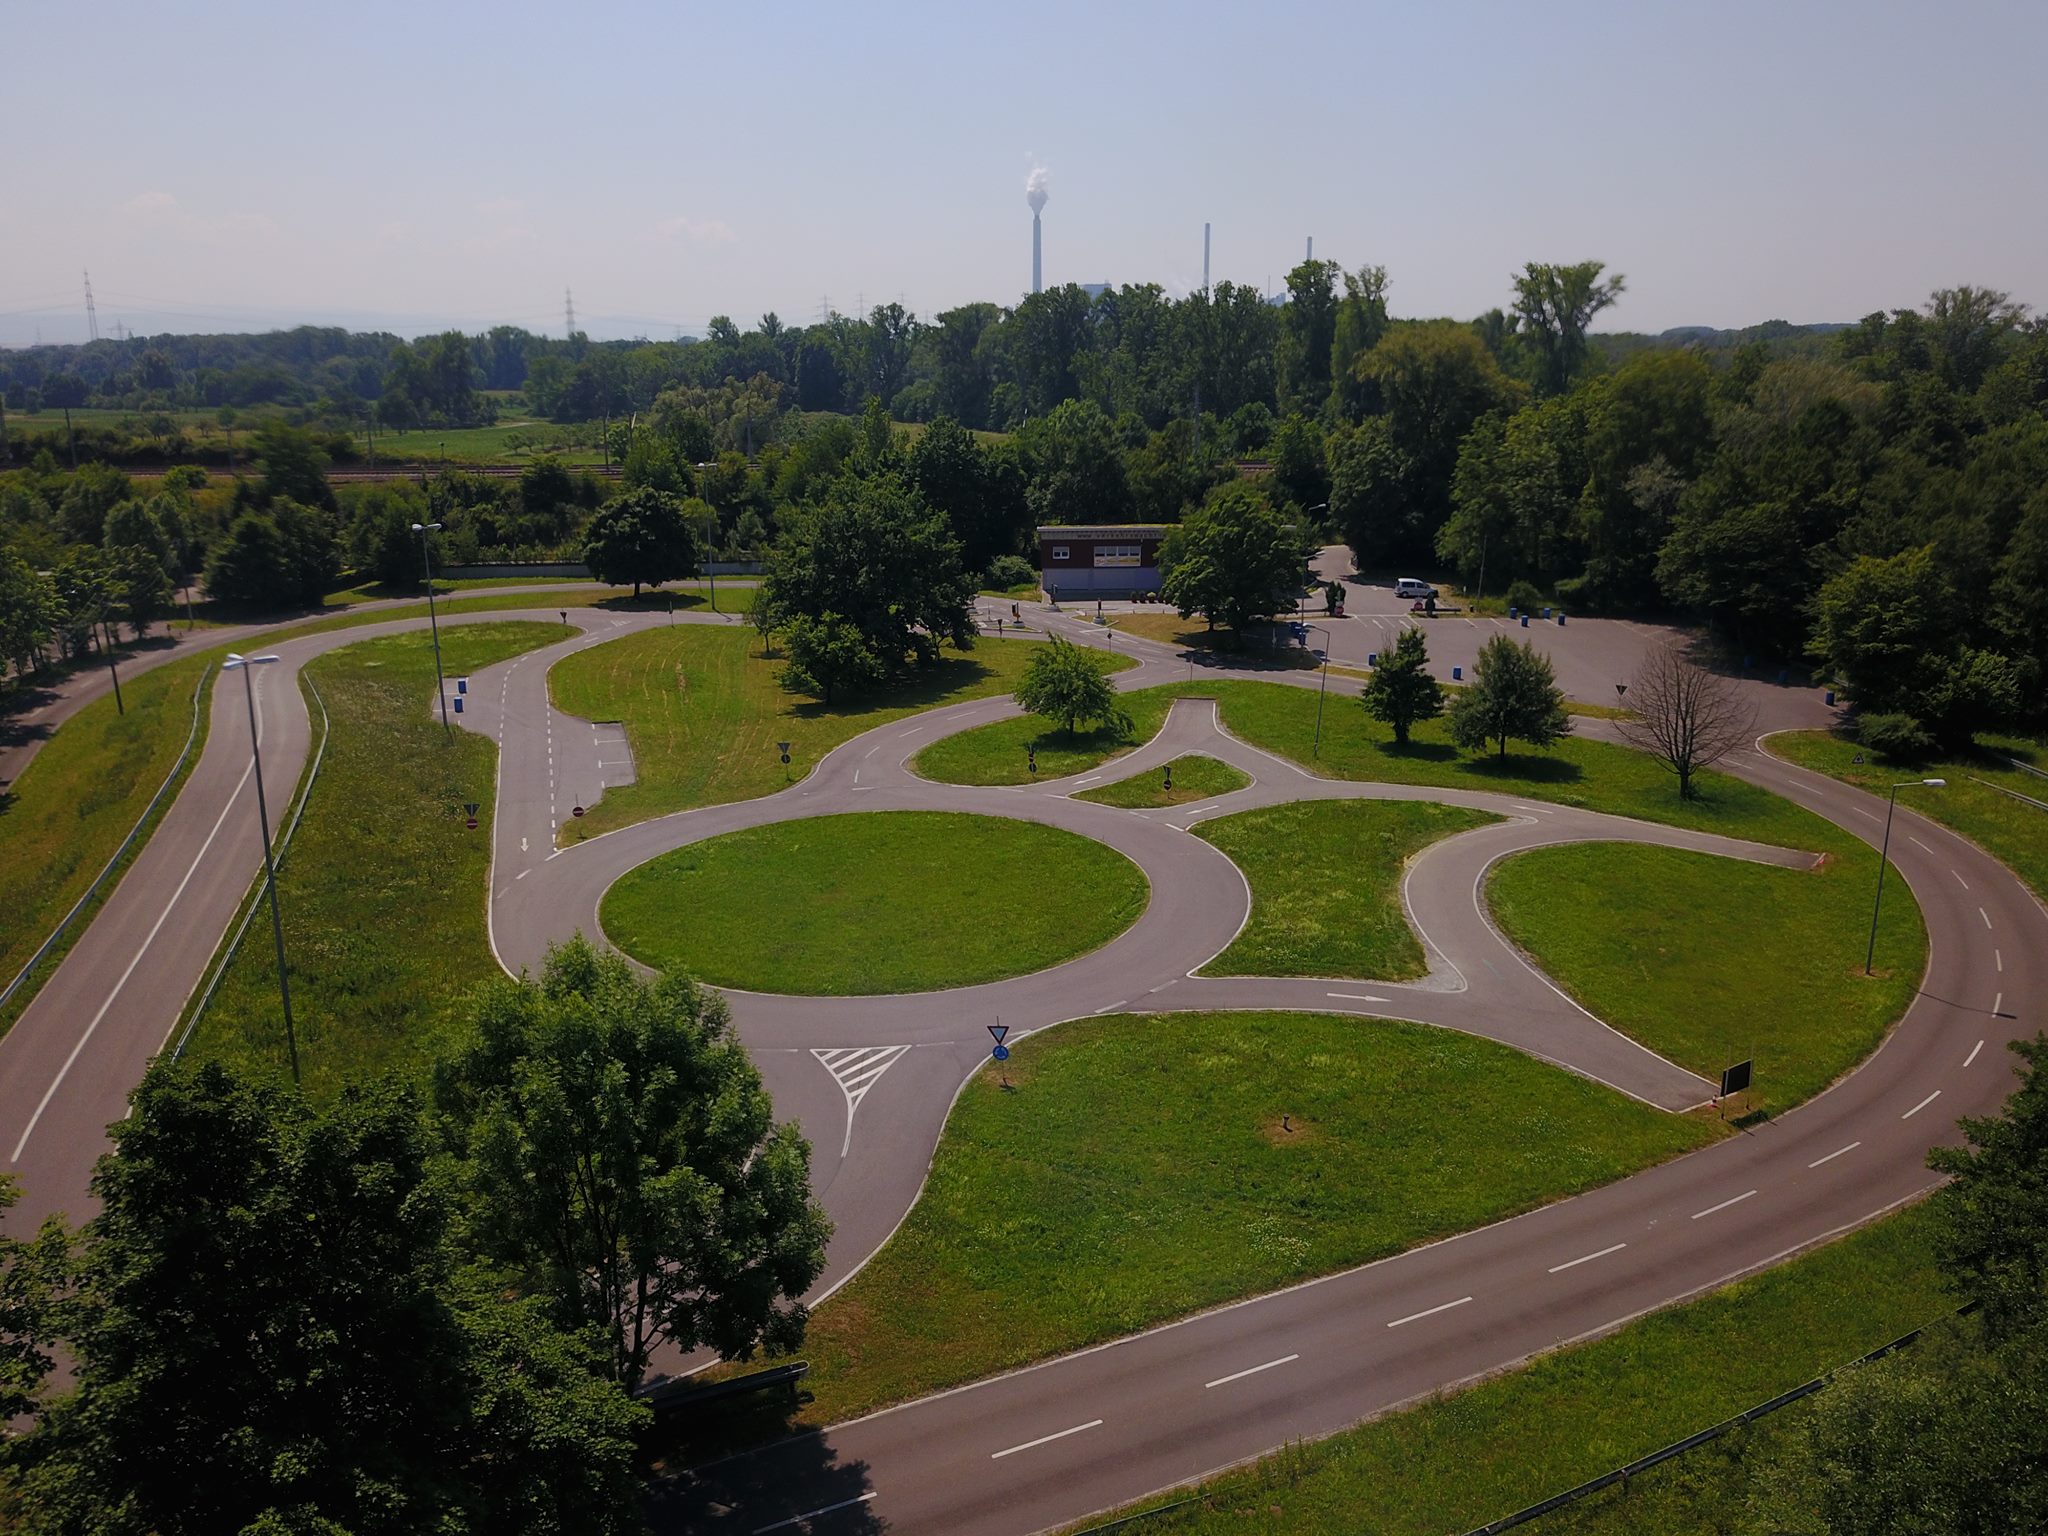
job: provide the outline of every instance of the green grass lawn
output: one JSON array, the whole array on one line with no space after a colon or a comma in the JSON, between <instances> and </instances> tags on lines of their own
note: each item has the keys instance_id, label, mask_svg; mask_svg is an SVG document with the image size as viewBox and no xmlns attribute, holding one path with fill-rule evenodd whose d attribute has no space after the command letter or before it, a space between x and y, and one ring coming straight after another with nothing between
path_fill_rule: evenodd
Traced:
<instances>
[{"instance_id":1,"label":"green grass lawn","mask_svg":"<svg viewBox=\"0 0 2048 1536\"><path fill-rule=\"evenodd\" d=\"M1139 867L1106 846L1055 828L1003 818L919 811L836 815L753 828L687 845L637 867L606 892L599 914L607 936L624 951L660 970L681 970L713 984L759 991L816 994L868 994L936 990L1036 971L1099 947L1138 919L1149 896ZM1059 901L1013 900L1007 893L1052 885L1063 892Z\"/></svg>"},{"instance_id":2,"label":"green grass lawn","mask_svg":"<svg viewBox=\"0 0 2048 1536\"><path fill-rule=\"evenodd\" d=\"M554 702L561 710L592 720L623 720L634 752L637 782L607 791L585 817L567 824L563 836L574 841L667 812L766 795L803 776L826 752L866 730L920 711L1015 689L1035 642L982 639L968 652L952 652L893 686L831 706L785 690L779 682L783 661L762 658L759 639L751 629L680 626L642 632L571 656L554 666L549 679ZM774 747L779 740L791 741L792 764L785 770Z\"/></svg>"},{"instance_id":3,"label":"green grass lawn","mask_svg":"<svg viewBox=\"0 0 2048 1536\"><path fill-rule=\"evenodd\" d=\"M1081 773L1131 751L1158 733L1173 698L1168 690L1150 689L1126 696L1120 701L1131 717L1131 728L1098 727L1069 732L1037 715L1023 715L943 737L919 753L910 766L923 777L946 783L978 785L1011 785ZM1117 671L1136 664L1128 658L1112 658L1106 670ZM1032 774L1028 749L1036 746L1037 773Z\"/></svg>"},{"instance_id":4,"label":"green grass lawn","mask_svg":"<svg viewBox=\"0 0 2048 1536\"><path fill-rule=\"evenodd\" d=\"M122 683L125 715L110 694L85 706L55 730L16 781L0 794L0 868L4 868L8 921L0 926L0 987L10 983L117 850L177 762L192 728L194 691L203 684L210 698L215 653L172 661ZM13 1023L88 924L98 902L75 922L66 937L0 1014L0 1034ZM210 710L201 705L198 734L185 774L204 751ZM153 820L159 820L175 799L176 788L160 804ZM127 856L130 863L146 843L152 823ZM102 888L100 904L119 881Z\"/></svg>"},{"instance_id":5,"label":"green grass lawn","mask_svg":"<svg viewBox=\"0 0 2048 1536\"><path fill-rule=\"evenodd\" d=\"M2040 899L2048 902L2048 812L2002 793L1999 787L2048 802L2048 780L2009 765L2008 757L2048 769L2048 749L2025 739L1985 737L1981 754L1910 766L1884 762L1865 751L1863 764L1855 761L1861 749L1851 735L1811 731L1779 733L1767 739L1768 749L1790 761L1884 796L1893 783L1926 776L1945 777L1946 788L1902 790L1898 804L1939 822L1978 844L2018 873Z\"/></svg>"},{"instance_id":6,"label":"green grass lawn","mask_svg":"<svg viewBox=\"0 0 2048 1536\"><path fill-rule=\"evenodd\" d=\"M1520 1370L1312 1444L1295 1446L1202 1484L1199 1504L1146 1521L1143 1530L1185 1536L1298 1536L1366 1532L1379 1536L1440 1536L1477 1527L1733 1416L1954 1309L1934 1263L1934 1220L1924 1207L1908 1210L1774 1270L1628 1325L1610 1337L1551 1354ZM1746 1486L1727 1440L1683 1456L1630 1485L1545 1517L1529 1529L1544 1535L1723 1536L1741 1509ZM1749 1435L1774 1433L1800 1410L1796 1407L1754 1426Z\"/></svg>"},{"instance_id":7,"label":"green grass lawn","mask_svg":"<svg viewBox=\"0 0 2048 1536\"><path fill-rule=\"evenodd\" d=\"M1406 861L1428 844L1495 819L1480 812L1426 803L1311 801L1262 808L1197 824L1193 832L1225 853L1243 870L1252 890L1251 917L1233 943L1202 969L1202 974L1337 977L1398 981L1426 973L1425 958L1402 907L1399 888Z\"/></svg>"},{"instance_id":8,"label":"green grass lawn","mask_svg":"<svg viewBox=\"0 0 2048 1536\"><path fill-rule=\"evenodd\" d=\"M497 748L486 738L458 729L448 739L431 714L435 661L429 637L423 632L372 639L333 652L308 664L332 721L326 757L278 882L302 1069L308 1089L320 1095L383 1070L414 1071L427 1059L464 992L498 970L488 947L485 917ZM276 1073L287 1069L272 945L260 921L246 938L188 1049L191 1054ZM452 676L563 639L569 631L550 622L455 625L442 633L443 660ZM480 804L478 830L464 828L464 802Z\"/></svg>"},{"instance_id":9,"label":"green grass lawn","mask_svg":"<svg viewBox=\"0 0 2048 1536\"><path fill-rule=\"evenodd\" d=\"M1250 777L1233 766L1203 754L1184 754L1166 765L1171 774L1172 788L1165 787L1165 772L1156 780L1151 771L1077 794L1074 798L1125 808L1158 808L1205 800L1236 791L1253 782Z\"/></svg>"},{"instance_id":10,"label":"green grass lawn","mask_svg":"<svg viewBox=\"0 0 2048 1536\"><path fill-rule=\"evenodd\" d=\"M454 465L488 463L524 463L545 455L577 467L596 467L605 458L597 440L599 424L560 424L536 418L513 418L484 427L450 429L426 428L398 433L381 427L375 433L374 450L377 463L414 463L434 466L446 461ZM362 467L367 467L372 444L359 429L353 434Z\"/></svg>"},{"instance_id":11,"label":"green grass lawn","mask_svg":"<svg viewBox=\"0 0 2048 1536\"><path fill-rule=\"evenodd\" d=\"M1604 1182L1708 1141L1711 1125L1661 1113L1493 1043L1427 1027L1311 1014L1108 1015L1069 1023L1014 1044L1006 1091L992 1066L976 1075L954 1106L922 1196L897 1234L856 1278L815 1312L802 1353L810 1361L808 1419L819 1424L1404 1249Z\"/></svg>"},{"instance_id":12,"label":"green grass lawn","mask_svg":"<svg viewBox=\"0 0 2048 1536\"><path fill-rule=\"evenodd\" d=\"M1777 1112L1818 1092L1874 1049L1916 991L1927 958L1924 924L1911 900L1885 902L1873 977L1863 975L1876 858L1829 862L1816 871L1795 871L1673 849L1615 844L1581 844L1531 851L1495 865L1486 894L1500 926L1591 1012L1659 1053L1713 1080L1725 1066L1752 1056L1758 1065L1746 1106Z\"/></svg>"}]
</instances>

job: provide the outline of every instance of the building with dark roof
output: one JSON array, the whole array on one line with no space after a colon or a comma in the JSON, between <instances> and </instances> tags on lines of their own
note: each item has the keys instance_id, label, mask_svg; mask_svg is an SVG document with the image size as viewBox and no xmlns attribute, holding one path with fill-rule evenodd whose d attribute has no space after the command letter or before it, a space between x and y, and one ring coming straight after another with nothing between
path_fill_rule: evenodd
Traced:
<instances>
[{"instance_id":1,"label":"building with dark roof","mask_svg":"<svg viewBox=\"0 0 2048 1536\"><path fill-rule=\"evenodd\" d=\"M1105 525L1048 525L1037 528L1041 584L1052 600L1122 598L1161 590L1162 580L1158 559L1160 546L1170 530L1170 524L1109 524Z\"/></svg>"}]
</instances>

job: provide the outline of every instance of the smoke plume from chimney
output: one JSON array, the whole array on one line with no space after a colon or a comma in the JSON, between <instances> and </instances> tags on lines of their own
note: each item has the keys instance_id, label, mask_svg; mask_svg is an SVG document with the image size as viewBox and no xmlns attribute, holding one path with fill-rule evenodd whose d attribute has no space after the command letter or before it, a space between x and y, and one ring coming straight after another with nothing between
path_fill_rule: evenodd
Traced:
<instances>
[{"instance_id":1,"label":"smoke plume from chimney","mask_svg":"<svg viewBox=\"0 0 2048 1536\"><path fill-rule=\"evenodd\" d=\"M1041 165L1033 168L1028 175L1026 185L1027 203L1035 213L1041 211L1047 202L1049 194L1049 171Z\"/></svg>"}]
</instances>

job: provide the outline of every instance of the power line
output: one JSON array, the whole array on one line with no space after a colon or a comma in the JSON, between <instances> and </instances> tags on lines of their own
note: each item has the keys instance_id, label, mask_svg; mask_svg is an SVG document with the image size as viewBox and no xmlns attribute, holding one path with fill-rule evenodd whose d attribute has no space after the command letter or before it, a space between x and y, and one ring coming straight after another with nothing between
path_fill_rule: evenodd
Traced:
<instances>
[{"instance_id":1,"label":"power line","mask_svg":"<svg viewBox=\"0 0 2048 1536\"><path fill-rule=\"evenodd\" d=\"M565 339L573 339L576 332L576 323L572 296L569 288L565 285Z\"/></svg>"},{"instance_id":2,"label":"power line","mask_svg":"<svg viewBox=\"0 0 2048 1536\"><path fill-rule=\"evenodd\" d=\"M84 300L90 341L100 340L89 270L84 272Z\"/></svg>"}]
</instances>

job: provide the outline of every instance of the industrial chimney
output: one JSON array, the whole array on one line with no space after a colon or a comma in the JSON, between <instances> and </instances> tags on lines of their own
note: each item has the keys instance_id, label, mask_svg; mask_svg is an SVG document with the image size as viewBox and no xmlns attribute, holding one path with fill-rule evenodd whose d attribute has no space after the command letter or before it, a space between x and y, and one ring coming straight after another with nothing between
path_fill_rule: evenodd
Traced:
<instances>
[{"instance_id":1,"label":"industrial chimney","mask_svg":"<svg viewBox=\"0 0 2048 1536\"><path fill-rule=\"evenodd\" d=\"M1032 280L1031 293L1036 294L1042 292L1042 235L1040 214L1049 197L1049 172L1040 165L1032 170L1027 179L1027 201L1033 212L1032 243Z\"/></svg>"},{"instance_id":2,"label":"industrial chimney","mask_svg":"<svg viewBox=\"0 0 2048 1536\"><path fill-rule=\"evenodd\" d=\"M1204 232L1203 292L1207 294L1210 287L1210 264L1211 224L1205 220Z\"/></svg>"}]
</instances>

